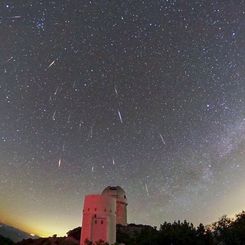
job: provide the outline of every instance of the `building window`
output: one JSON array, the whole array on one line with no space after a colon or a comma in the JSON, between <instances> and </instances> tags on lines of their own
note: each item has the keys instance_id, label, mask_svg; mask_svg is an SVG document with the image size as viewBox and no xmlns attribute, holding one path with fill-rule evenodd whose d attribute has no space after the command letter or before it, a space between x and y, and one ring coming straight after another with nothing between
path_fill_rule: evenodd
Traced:
<instances>
[{"instance_id":1,"label":"building window","mask_svg":"<svg viewBox=\"0 0 245 245\"><path fill-rule=\"evenodd\" d=\"M94 211L97 211L97 208L95 208Z\"/></svg>"},{"instance_id":2,"label":"building window","mask_svg":"<svg viewBox=\"0 0 245 245\"><path fill-rule=\"evenodd\" d=\"M101 220L101 224L103 224L103 220Z\"/></svg>"},{"instance_id":3,"label":"building window","mask_svg":"<svg viewBox=\"0 0 245 245\"><path fill-rule=\"evenodd\" d=\"M95 224L97 224L97 220L95 220Z\"/></svg>"}]
</instances>

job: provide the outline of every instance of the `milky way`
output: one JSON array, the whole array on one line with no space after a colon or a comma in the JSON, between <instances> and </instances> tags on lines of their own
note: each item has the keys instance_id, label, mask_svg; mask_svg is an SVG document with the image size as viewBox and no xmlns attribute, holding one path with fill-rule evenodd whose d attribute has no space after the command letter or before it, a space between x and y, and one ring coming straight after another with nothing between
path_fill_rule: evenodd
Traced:
<instances>
[{"instance_id":1,"label":"milky way","mask_svg":"<svg viewBox=\"0 0 245 245\"><path fill-rule=\"evenodd\" d=\"M192 222L208 224L224 214L232 215L244 209L245 197L245 8L244 1L160 1L106 1L52 0L0 1L0 138L0 221L14 225L30 232L44 235L56 233L61 234L79 225L84 196L89 193L98 193L109 185L120 185L126 190L129 204L128 209L129 222L158 225L166 220L186 219Z\"/></svg>"}]
</instances>

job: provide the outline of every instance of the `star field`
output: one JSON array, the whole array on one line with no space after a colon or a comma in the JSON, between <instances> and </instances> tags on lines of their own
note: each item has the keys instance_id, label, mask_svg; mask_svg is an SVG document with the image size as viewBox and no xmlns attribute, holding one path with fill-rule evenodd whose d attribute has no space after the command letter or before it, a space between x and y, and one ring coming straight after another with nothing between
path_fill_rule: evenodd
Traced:
<instances>
[{"instance_id":1,"label":"star field","mask_svg":"<svg viewBox=\"0 0 245 245\"><path fill-rule=\"evenodd\" d=\"M245 1L161 1L89 1L85 0L13 1L0 2L0 198L0 220L39 235L62 234L80 224L83 199L86 194L99 192L109 185L120 185L125 189L129 203L128 210L129 222L158 225L166 220L186 219L192 222L208 224L224 214L231 215L244 209L245 195L245 10Z\"/></svg>"}]
</instances>

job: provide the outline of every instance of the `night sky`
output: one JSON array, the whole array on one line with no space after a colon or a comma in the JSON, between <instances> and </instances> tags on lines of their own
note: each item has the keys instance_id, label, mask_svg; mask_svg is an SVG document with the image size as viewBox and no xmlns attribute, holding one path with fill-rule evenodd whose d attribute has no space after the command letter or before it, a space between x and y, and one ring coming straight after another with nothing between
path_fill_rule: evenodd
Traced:
<instances>
[{"instance_id":1,"label":"night sky","mask_svg":"<svg viewBox=\"0 0 245 245\"><path fill-rule=\"evenodd\" d=\"M210 224L224 214L233 215L245 209L245 1L239 0L188 1L184 0L148 0L142 1L116 0L84 1L78 0L29 0L21 1L1 0L0 6L0 221L39 235L64 234L70 229L81 225L81 212L85 194L100 193L107 185L121 185L128 195L128 222L155 225L168 221L187 219L195 224L199 223Z\"/></svg>"}]
</instances>

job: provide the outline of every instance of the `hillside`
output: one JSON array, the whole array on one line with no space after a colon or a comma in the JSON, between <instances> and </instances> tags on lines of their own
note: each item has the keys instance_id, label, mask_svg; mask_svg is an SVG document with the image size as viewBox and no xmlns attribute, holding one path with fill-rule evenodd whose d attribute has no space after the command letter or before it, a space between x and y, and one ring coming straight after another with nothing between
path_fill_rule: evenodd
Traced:
<instances>
[{"instance_id":1,"label":"hillside","mask_svg":"<svg viewBox=\"0 0 245 245\"><path fill-rule=\"evenodd\" d=\"M0 235L0 245L12 245L15 243L9 239L4 237Z\"/></svg>"},{"instance_id":2,"label":"hillside","mask_svg":"<svg viewBox=\"0 0 245 245\"><path fill-rule=\"evenodd\" d=\"M27 233L11 226L4 224L0 224L0 235L6 238L8 238L14 242L16 242L20 241L24 239L33 238L39 238L36 236L34 237ZM0 245L2 245L1 242Z\"/></svg>"}]
</instances>

